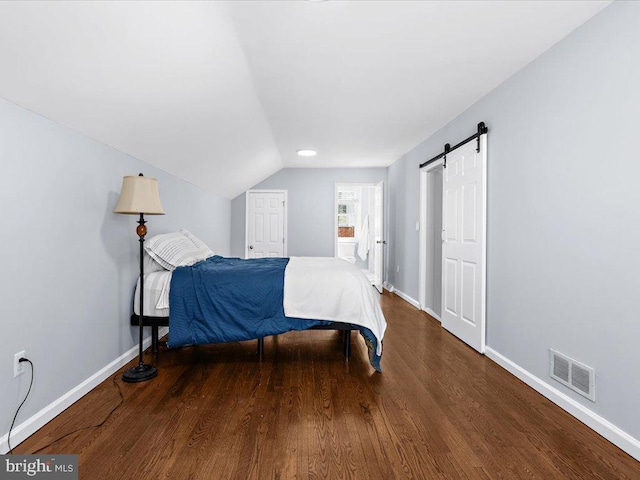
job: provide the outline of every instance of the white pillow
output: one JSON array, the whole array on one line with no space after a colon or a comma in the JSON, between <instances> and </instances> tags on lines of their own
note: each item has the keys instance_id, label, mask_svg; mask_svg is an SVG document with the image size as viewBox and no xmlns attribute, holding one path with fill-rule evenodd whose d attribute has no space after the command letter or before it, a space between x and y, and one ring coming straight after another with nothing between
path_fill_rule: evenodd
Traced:
<instances>
[{"instance_id":1,"label":"white pillow","mask_svg":"<svg viewBox=\"0 0 640 480\"><path fill-rule=\"evenodd\" d=\"M147 274L159 271L167 271L164 267L157 262L145 251L144 256L144 270L145 274Z\"/></svg>"},{"instance_id":2,"label":"white pillow","mask_svg":"<svg viewBox=\"0 0 640 480\"><path fill-rule=\"evenodd\" d=\"M207 245L185 229L180 231L167 234L156 235L146 242L145 249L148 254L157 262L168 270L172 271L181 266L189 266L210 257L214 255Z\"/></svg>"}]
</instances>

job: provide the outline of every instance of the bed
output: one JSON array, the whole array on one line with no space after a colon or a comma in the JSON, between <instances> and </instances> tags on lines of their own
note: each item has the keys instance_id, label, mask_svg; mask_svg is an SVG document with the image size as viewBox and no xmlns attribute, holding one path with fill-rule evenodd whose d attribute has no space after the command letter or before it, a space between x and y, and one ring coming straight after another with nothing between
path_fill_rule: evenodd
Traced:
<instances>
[{"instance_id":1,"label":"bed","mask_svg":"<svg viewBox=\"0 0 640 480\"><path fill-rule=\"evenodd\" d=\"M167 262L144 276L144 325L152 327L152 340L154 352L158 350L158 327L170 326L168 344L170 348L191 345L257 339L259 355L264 351L264 338L293 330L326 329L344 331L344 354L348 357L350 350L351 330L359 330L369 350L369 361L376 370L380 371L382 344L386 323L378 302L377 293L359 269L341 259L306 257L252 259L227 258L215 255L210 250L199 255L189 256L174 263L187 263L166 271ZM139 281L134 297L134 312L131 318L132 325L138 325ZM146 249L154 261L153 250ZM149 243L154 247L156 237Z\"/></svg>"}]
</instances>

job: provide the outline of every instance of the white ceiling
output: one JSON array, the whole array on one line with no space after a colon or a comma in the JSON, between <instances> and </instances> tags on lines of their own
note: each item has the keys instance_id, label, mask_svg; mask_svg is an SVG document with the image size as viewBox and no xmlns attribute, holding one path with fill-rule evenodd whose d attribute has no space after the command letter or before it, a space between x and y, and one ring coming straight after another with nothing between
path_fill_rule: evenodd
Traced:
<instances>
[{"instance_id":1,"label":"white ceiling","mask_svg":"<svg viewBox=\"0 0 640 480\"><path fill-rule=\"evenodd\" d=\"M527 1L499 2L338 1L312 2L298 1L176 2L0 2L0 96L25 107L208 190L231 198L285 166L324 167L387 166L610 3L606 1ZM294 151L303 148L319 150L317 158L299 158Z\"/></svg>"}]
</instances>

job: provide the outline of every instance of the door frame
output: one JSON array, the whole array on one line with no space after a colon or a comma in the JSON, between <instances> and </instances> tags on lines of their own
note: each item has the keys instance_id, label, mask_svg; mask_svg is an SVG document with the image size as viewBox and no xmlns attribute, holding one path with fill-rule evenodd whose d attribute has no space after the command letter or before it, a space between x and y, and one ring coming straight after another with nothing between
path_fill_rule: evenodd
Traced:
<instances>
[{"instance_id":1,"label":"door frame","mask_svg":"<svg viewBox=\"0 0 640 480\"><path fill-rule=\"evenodd\" d=\"M383 219L382 238L385 239L386 229L385 206L384 204L385 198L384 192L385 188L385 181L384 180L377 182L334 182L334 205L333 209L334 227L334 237L333 241L334 245L334 257L338 258L338 225L337 221L338 199L338 193L339 187L343 186L347 187L351 186L358 187L375 187L380 183L382 183L383 193L382 217ZM383 265L383 282L384 280L384 263ZM385 257L383 254L383 261Z\"/></svg>"},{"instance_id":2,"label":"door frame","mask_svg":"<svg viewBox=\"0 0 640 480\"><path fill-rule=\"evenodd\" d=\"M419 299L419 309L424 311L437 320L441 322L440 316L435 313L432 309L426 307L426 266L427 254L426 250L427 228L427 211L428 185L427 176L431 171L443 166L444 162L442 158L420 169L420 194L419 217Z\"/></svg>"},{"instance_id":3,"label":"door frame","mask_svg":"<svg viewBox=\"0 0 640 480\"><path fill-rule=\"evenodd\" d=\"M369 182L334 182L334 203L333 210L334 232L334 258L338 258L338 225L337 220L338 198L338 191L340 186L373 187L374 189L377 185L382 184L382 194L383 198L382 209L382 246L381 250L382 258L382 265L381 278L383 289L386 288L387 282L386 280L388 255L385 250L387 243L386 239L388 220L387 201L388 203L387 186L385 180Z\"/></svg>"},{"instance_id":4,"label":"door frame","mask_svg":"<svg viewBox=\"0 0 640 480\"><path fill-rule=\"evenodd\" d=\"M249 224L249 197L250 193L284 193L283 220L283 237L284 239L283 256L288 257L288 191L280 189L251 189L245 191L245 218L244 253L244 258L248 259L249 245L248 232Z\"/></svg>"},{"instance_id":5,"label":"door frame","mask_svg":"<svg viewBox=\"0 0 640 480\"><path fill-rule=\"evenodd\" d=\"M379 261L380 269L380 278L379 284L374 283L374 287L382 294L384 290L385 278L385 261L387 256L385 253L386 240L385 236L386 232L385 205L386 198L385 189L385 181L379 181L374 188L374 204L377 193L377 189L380 188L380 207L381 211L380 218L380 240L374 240L380 245L379 254L375 256L374 272L377 270L376 265ZM376 209L374 212L374 218L376 218L378 213ZM374 232L374 238L376 238L375 231ZM374 244L374 249L378 249L377 248ZM374 276L374 280L378 279Z\"/></svg>"}]
</instances>

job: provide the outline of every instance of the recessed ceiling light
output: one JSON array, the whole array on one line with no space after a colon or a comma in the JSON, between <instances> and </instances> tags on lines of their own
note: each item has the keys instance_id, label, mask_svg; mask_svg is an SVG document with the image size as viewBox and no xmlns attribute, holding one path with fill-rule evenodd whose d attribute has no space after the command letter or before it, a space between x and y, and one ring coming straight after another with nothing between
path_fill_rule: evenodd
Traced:
<instances>
[{"instance_id":1,"label":"recessed ceiling light","mask_svg":"<svg viewBox=\"0 0 640 480\"><path fill-rule=\"evenodd\" d=\"M299 156L308 157L312 157L317 155L317 152L314 150L310 150L304 149L306 150L298 150L297 153Z\"/></svg>"}]
</instances>

